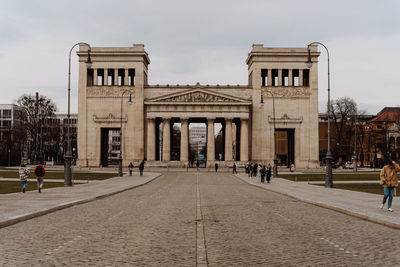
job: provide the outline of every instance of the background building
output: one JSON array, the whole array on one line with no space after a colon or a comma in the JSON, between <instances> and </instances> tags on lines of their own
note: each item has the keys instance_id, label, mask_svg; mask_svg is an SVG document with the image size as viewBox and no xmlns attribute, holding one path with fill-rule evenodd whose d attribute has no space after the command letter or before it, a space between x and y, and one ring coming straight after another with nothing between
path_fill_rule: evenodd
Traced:
<instances>
[{"instance_id":1,"label":"background building","mask_svg":"<svg viewBox=\"0 0 400 267\"><path fill-rule=\"evenodd\" d=\"M5 166L18 165L20 162L22 156L22 152L24 148L24 142L23 119L23 114L19 106L12 104L0 104L0 165Z\"/></svg>"}]
</instances>

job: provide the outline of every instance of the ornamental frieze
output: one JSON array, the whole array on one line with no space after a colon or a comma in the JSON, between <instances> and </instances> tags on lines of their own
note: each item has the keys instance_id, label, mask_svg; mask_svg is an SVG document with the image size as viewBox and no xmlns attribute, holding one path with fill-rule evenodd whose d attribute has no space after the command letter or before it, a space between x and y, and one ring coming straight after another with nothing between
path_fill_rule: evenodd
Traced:
<instances>
[{"instance_id":1,"label":"ornamental frieze","mask_svg":"<svg viewBox=\"0 0 400 267\"><path fill-rule=\"evenodd\" d=\"M97 86L93 86L91 87L87 87L87 97L112 97L119 98L122 96L123 92L130 88L122 87L109 87L103 86L99 87ZM132 95L132 99L134 96L134 89L131 89ZM129 93L125 93L124 97L129 97Z\"/></svg>"},{"instance_id":2,"label":"ornamental frieze","mask_svg":"<svg viewBox=\"0 0 400 267\"><path fill-rule=\"evenodd\" d=\"M159 101L164 102L240 102L226 97L215 95L209 94L202 92L191 92L191 93L175 96L159 100Z\"/></svg>"},{"instance_id":3,"label":"ornamental frieze","mask_svg":"<svg viewBox=\"0 0 400 267\"><path fill-rule=\"evenodd\" d=\"M265 98L271 97L272 93L274 97L285 98L309 98L311 94L310 89L309 87L299 87L295 86L297 87L280 87L264 89L261 89L262 93Z\"/></svg>"}]
</instances>

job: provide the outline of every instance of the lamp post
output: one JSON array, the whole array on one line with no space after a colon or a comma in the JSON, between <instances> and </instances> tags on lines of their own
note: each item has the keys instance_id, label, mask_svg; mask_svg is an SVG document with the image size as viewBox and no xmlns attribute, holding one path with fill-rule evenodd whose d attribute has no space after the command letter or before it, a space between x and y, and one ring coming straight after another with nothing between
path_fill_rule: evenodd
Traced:
<instances>
[{"instance_id":1,"label":"lamp post","mask_svg":"<svg viewBox=\"0 0 400 267\"><path fill-rule=\"evenodd\" d=\"M132 97L131 99L132 93L130 89L128 89L124 91L121 96L121 106L120 123L120 146L119 159L119 163L118 174L121 178L123 176L122 165L122 128L122 122L123 104L123 96L128 92L130 92L129 101L128 101L131 105L132 101Z\"/></svg>"},{"instance_id":2,"label":"lamp post","mask_svg":"<svg viewBox=\"0 0 400 267\"><path fill-rule=\"evenodd\" d=\"M354 148L353 165L354 163L353 167L353 171L356 172L357 172L357 132L356 117L356 113L354 116Z\"/></svg>"},{"instance_id":3,"label":"lamp post","mask_svg":"<svg viewBox=\"0 0 400 267\"><path fill-rule=\"evenodd\" d=\"M307 46L308 54L308 59L306 63L307 67L311 68L312 64L311 55L310 45L320 45L324 47L327 53L328 73L328 99L327 103L328 123L328 130L327 128L328 136L328 149L325 160L326 160L326 172L325 183L325 187L330 188L334 187L333 186L332 171L332 162L333 158L331 153L330 142L330 63L329 52L326 46L323 44L319 42L312 42Z\"/></svg>"},{"instance_id":4,"label":"lamp post","mask_svg":"<svg viewBox=\"0 0 400 267\"><path fill-rule=\"evenodd\" d=\"M273 121L274 139L274 157L273 162L274 160L274 166L273 177L276 178L278 177L278 159L276 151L276 135L275 114L275 110L274 97L273 93L269 91L264 91L268 93L272 96L273 110ZM265 104L264 103L263 96L261 93L261 105Z\"/></svg>"},{"instance_id":5,"label":"lamp post","mask_svg":"<svg viewBox=\"0 0 400 267\"><path fill-rule=\"evenodd\" d=\"M72 51L76 46L81 45L85 45L89 47L88 52L88 57L86 63L88 67L90 67L92 63L90 56L91 48L92 47L88 44L83 42L79 42L72 46L69 53L68 77L68 103L67 124L67 148L64 155L64 162L65 160L64 168L65 178L64 182L64 186L72 186L72 171L71 167L72 163L72 151L71 147L70 130L70 91L71 91L70 87L71 65L71 55Z\"/></svg>"}]
</instances>

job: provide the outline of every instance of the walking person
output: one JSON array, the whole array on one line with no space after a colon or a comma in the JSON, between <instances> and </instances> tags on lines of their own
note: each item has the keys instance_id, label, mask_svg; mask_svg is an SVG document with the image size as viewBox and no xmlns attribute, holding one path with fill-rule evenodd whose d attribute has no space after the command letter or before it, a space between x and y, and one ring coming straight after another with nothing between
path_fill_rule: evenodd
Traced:
<instances>
[{"instance_id":1,"label":"walking person","mask_svg":"<svg viewBox=\"0 0 400 267\"><path fill-rule=\"evenodd\" d=\"M390 161L389 164L383 167L380 174L380 182L384 187L384 195L381 206L380 205L381 210L384 206L386 202L387 198L389 198L388 203L388 211L393 213L393 209L391 208L392 204L393 197L395 189L398 185L398 180L397 173L400 169L399 165L394 161Z\"/></svg>"},{"instance_id":2,"label":"walking person","mask_svg":"<svg viewBox=\"0 0 400 267\"><path fill-rule=\"evenodd\" d=\"M144 176L143 175L144 168L145 160L142 160L142 161L139 166L139 168L140 176Z\"/></svg>"},{"instance_id":3,"label":"walking person","mask_svg":"<svg viewBox=\"0 0 400 267\"><path fill-rule=\"evenodd\" d=\"M23 161L20 165L19 172L19 176L21 181L22 191L24 194L26 190L28 176L29 174L29 170L26 166L24 162Z\"/></svg>"},{"instance_id":4,"label":"walking person","mask_svg":"<svg viewBox=\"0 0 400 267\"><path fill-rule=\"evenodd\" d=\"M253 172L253 166L250 162L249 168L248 177L251 177Z\"/></svg>"},{"instance_id":5,"label":"walking person","mask_svg":"<svg viewBox=\"0 0 400 267\"><path fill-rule=\"evenodd\" d=\"M272 168L270 164L268 163L267 169L266 172L267 179L267 183L270 183L271 177L271 172Z\"/></svg>"},{"instance_id":6,"label":"walking person","mask_svg":"<svg viewBox=\"0 0 400 267\"><path fill-rule=\"evenodd\" d=\"M200 169L199 170L200 163L198 159L196 162L196 170L199 171Z\"/></svg>"},{"instance_id":7,"label":"walking person","mask_svg":"<svg viewBox=\"0 0 400 267\"><path fill-rule=\"evenodd\" d=\"M255 163L253 169L253 176L256 177L258 173L258 163Z\"/></svg>"},{"instance_id":8,"label":"walking person","mask_svg":"<svg viewBox=\"0 0 400 267\"><path fill-rule=\"evenodd\" d=\"M129 176L132 176L133 169L134 167L131 161L130 164L128 166L129 172Z\"/></svg>"},{"instance_id":9,"label":"walking person","mask_svg":"<svg viewBox=\"0 0 400 267\"><path fill-rule=\"evenodd\" d=\"M294 165L295 164L291 163L289 165L290 172L294 172Z\"/></svg>"},{"instance_id":10,"label":"walking person","mask_svg":"<svg viewBox=\"0 0 400 267\"><path fill-rule=\"evenodd\" d=\"M45 174L45 169L41 163L39 163L36 167L34 171L35 176L36 174L37 180L37 184L38 192L41 193L41 189L43 188L43 184L44 184L43 178Z\"/></svg>"},{"instance_id":11,"label":"walking person","mask_svg":"<svg viewBox=\"0 0 400 267\"><path fill-rule=\"evenodd\" d=\"M261 182L261 183L265 183L265 179L266 171L265 165L264 164L260 170Z\"/></svg>"},{"instance_id":12,"label":"walking person","mask_svg":"<svg viewBox=\"0 0 400 267\"><path fill-rule=\"evenodd\" d=\"M233 174L237 174L237 167L235 163L233 163Z\"/></svg>"},{"instance_id":13,"label":"walking person","mask_svg":"<svg viewBox=\"0 0 400 267\"><path fill-rule=\"evenodd\" d=\"M215 162L215 172L219 171L218 170L218 166L219 167L217 162L216 164Z\"/></svg>"}]
</instances>

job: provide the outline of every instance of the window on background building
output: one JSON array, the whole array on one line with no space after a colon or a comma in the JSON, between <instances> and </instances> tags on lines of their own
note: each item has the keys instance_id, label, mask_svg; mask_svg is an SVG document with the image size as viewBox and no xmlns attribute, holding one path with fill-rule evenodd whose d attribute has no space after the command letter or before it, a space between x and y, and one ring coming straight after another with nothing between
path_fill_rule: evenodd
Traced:
<instances>
[{"instance_id":1,"label":"window on background building","mask_svg":"<svg viewBox=\"0 0 400 267\"><path fill-rule=\"evenodd\" d=\"M2 125L4 128L8 128L11 127L11 121L9 120L3 120Z\"/></svg>"},{"instance_id":2,"label":"window on background building","mask_svg":"<svg viewBox=\"0 0 400 267\"><path fill-rule=\"evenodd\" d=\"M10 118L11 116L11 110L10 109L6 109L2 111L3 115L3 118Z\"/></svg>"}]
</instances>

